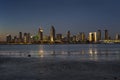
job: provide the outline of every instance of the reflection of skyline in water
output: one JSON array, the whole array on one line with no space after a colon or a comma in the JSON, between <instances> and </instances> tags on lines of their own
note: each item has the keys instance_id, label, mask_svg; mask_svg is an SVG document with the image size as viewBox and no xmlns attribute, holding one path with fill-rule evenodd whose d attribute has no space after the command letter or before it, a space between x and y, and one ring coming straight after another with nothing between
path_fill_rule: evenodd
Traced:
<instances>
[{"instance_id":1,"label":"reflection of skyline in water","mask_svg":"<svg viewBox=\"0 0 120 80\"><path fill-rule=\"evenodd\" d=\"M12 45L12 47L3 45L0 45L0 56L4 56L21 57L28 57L26 56L31 55L31 57L53 57L66 58L70 58L77 59L75 58L82 59L96 60L103 59L110 60L114 59L116 60L120 60L120 48L119 50L120 45L114 45L106 44L108 45L102 44L82 44L78 45L78 44L76 45Z\"/></svg>"},{"instance_id":2,"label":"reflection of skyline in water","mask_svg":"<svg viewBox=\"0 0 120 80\"><path fill-rule=\"evenodd\" d=\"M39 53L37 54L41 57L44 57L44 53L43 46L40 46Z\"/></svg>"}]
</instances>

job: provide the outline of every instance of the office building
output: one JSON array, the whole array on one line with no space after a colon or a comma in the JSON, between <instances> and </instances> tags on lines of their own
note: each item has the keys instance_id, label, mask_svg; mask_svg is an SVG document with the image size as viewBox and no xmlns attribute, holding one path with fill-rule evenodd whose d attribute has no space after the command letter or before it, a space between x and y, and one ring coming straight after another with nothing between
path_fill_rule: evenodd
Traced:
<instances>
[{"instance_id":1,"label":"office building","mask_svg":"<svg viewBox=\"0 0 120 80\"><path fill-rule=\"evenodd\" d=\"M109 39L108 30L105 30L105 32L104 39L107 40Z\"/></svg>"},{"instance_id":2,"label":"office building","mask_svg":"<svg viewBox=\"0 0 120 80\"><path fill-rule=\"evenodd\" d=\"M31 41L31 37L30 33L27 33L27 43L30 43Z\"/></svg>"},{"instance_id":3,"label":"office building","mask_svg":"<svg viewBox=\"0 0 120 80\"><path fill-rule=\"evenodd\" d=\"M72 42L76 42L76 35L73 35L72 38Z\"/></svg>"},{"instance_id":4,"label":"office building","mask_svg":"<svg viewBox=\"0 0 120 80\"><path fill-rule=\"evenodd\" d=\"M79 42L81 41L81 34L79 32L76 36L76 41Z\"/></svg>"},{"instance_id":5,"label":"office building","mask_svg":"<svg viewBox=\"0 0 120 80\"><path fill-rule=\"evenodd\" d=\"M62 34L56 34L56 39L58 40L62 40Z\"/></svg>"},{"instance_id":6,"label":"office building","mask_svg":"<svg viewBox=\"0 0 120 80\"><path fill-rule=\"evenodd\" d=\"M90 32L89 35L89 41L92 42L97 42L97 32Z\"/></svg>"},{"instance_id":7,"label":"office building","mask_svg":"<svg viewBox=\"0 0 120 80\"><path fill-rule=\"evenodd\" d=\"M55 29L53 25L50 30L50 41L53 42L55 41Z\"/></svg>"},{"instance_id":8,"label":"office building","mask_svg":"<svg viewBox=\"0 0 120 80\"><path fill-rule=\"evenodd\" d=\"M13 41L14 43L18 43L18 40L17 36L14 36Z\"/></svg>"},{"instance_id":9,"label":"office building","mask_svg":"<svg viewBox=\"0 0 120 80\"><path fill-rule=\"evenodd\" d=\"M71 34L69 30L67 33L67 41L70 42L71 40Z\"/></svg>"},{"instance_id":10,"label":"office building","mask_svg":"<svg viewBox=\"0 0 120 80\"><path fill-rule=\"evenodd\" d=\"M27 33L24 33L24 43L27 43Z\"/></svg>"},{"instance_id":11,"label":"office building","mask_svg":"<svg viewBox=\"0 0 120 80\"><path fill-rule=\"evenodd\" d=\"M85 36L84 32L79 32L76 36L76 40L81 42L85 41Z\"/></svg>"},{"instance_id":12,"label":"office building","mask_svg":"<svg viewBox=\"0 0 120 80\"><path fill-rule=\"evenodd\" d=\"M11 35L7 35L6 38L6 42L9 43L13 40L12 39Z\"/></svg>"},{"instance_id":13,"label":"office building","mask_svg":"<svg viewBox=\"0 0 120 80\"><path fill-rule=\"evenodd\" d=\"M23 38L22 37L22 32L19 32L19 42L22 42Z\"/></svg>"},{"instance_id":14,"label":"office building","mask_svg":"<svg viewBox=\"0 0 120 80\"><path fill-rule=\"evenodd\" d=\"M42 41L43 41L43 29L41 28L39 28L38 34L39 36L39 40Z\"/></svg>"},{"instance_id":15,"label":"office building","mask_svg":"<svg viewBox=\"0 0 120 80\"><path fill-rule=\"evenodd\" d=\"M101 39L101 30L98 30L97 33L97 40L100 41Z\"/></svg>"},{"instance_id":16,"label":"office building","mask_svg":"<svg viewBox=\"0 0 120 80\"><path fill-rule=\"evenodd\" d=\"M120 35L118 34L116 34L115 38L116 40L120 40Z\"/></svg>"},{"instance_id":17,"label":"office building","mask_svg":"<svg viewBox=\"0 0 120 80\"><path fill-rule=\"evenodd\" d=\"M85 34L86 33L82 32L79 34L81 35L80 38L83 43L85 40Z\"/></svg>"}]
</instances>

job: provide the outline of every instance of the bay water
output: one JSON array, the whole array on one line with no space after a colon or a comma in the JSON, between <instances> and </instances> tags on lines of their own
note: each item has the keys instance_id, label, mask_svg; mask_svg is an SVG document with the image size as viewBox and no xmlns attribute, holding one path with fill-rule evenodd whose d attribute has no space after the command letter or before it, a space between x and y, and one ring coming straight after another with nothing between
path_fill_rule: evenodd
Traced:
<instances>
[{"instance_id":1,"label":"bay water","mask_svg":"<svg viewBox=\"0 0 120 80\"><path fill-rule=\"evenodd\" d=\"M120 60L120 44L56 44L52 45L0 45L0 56L3 57L20 57L29 58L27 57L36 58L53 58L58 59L75 60L93 60L97 61L102 60Z\"/></svg>"}]
</instances>

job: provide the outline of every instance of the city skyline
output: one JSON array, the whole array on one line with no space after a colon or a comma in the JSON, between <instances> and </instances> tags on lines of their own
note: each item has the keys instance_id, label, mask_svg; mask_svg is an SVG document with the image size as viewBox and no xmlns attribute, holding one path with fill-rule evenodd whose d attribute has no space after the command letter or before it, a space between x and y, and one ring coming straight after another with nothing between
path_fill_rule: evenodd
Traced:
<instances>
[{"instance_id":1,"label":"city skyline","mask_svg":"<svg viewBox=\"0 0 120 80\"><path fill-rule=\"evenodd\" d=\"M10 34L15 35L19 32L28 32L32 34L37 34L36 29L38 29L41 25L44 30L44 34L49 34L49 27L52 25L54 25L57 33L65 33L66 35L66 31L70 30L72 34L78 34L75 32L85 32L86 34L90 34L88 33L91 32L95 31L99 29L103 31L103 30L107 29L110 33L109 32L110 36L114 37L117 34L115 33L120 33L120 13L119 9L120 5L119 6L120 2L119 0L68 0L28 0L30 1L24 0L17 1L15 0L1 0L0 3L0 11L1 9L0 18L0 40L6 39L5 38L7 34Z\"/></svg>"},{"instance_id":2,"label":"city skyline","mask_svg":"<svg viewBox=\"0 0 120 80\"><path fill-rule=\"evenodd\" d=\"M92 41L88 38L91 36L96 36L97 38L96 37L95 41L104 40L110 40L108 39L113 40L115 40L117 35L119 40L119 36L120 34L119 33L115 33L114 36L111 36L110 33L112 33L108 30L107 29L103 30L100 29L86 33L83 31L80 32L80 31L73 34L71 30L68 30L64 33L57 32L56 27L53 26L55 25L51 25L51 28L48 29L48 32L45 32L43 27L39 27L37 32L37 30L33 33L35 34L33 34L29 32L24 32L20 31L18 32L14 35L10 33L8 33L5 37L4 35L5 39L1 41L6 41L6 37L9 36L10 36L12 40L12 38L17 38L22 39L24 37L23 34L25 35L29 34L30 37L38 36L40 41L44 40L44 37L50 37L50 41L53 42L56 40L56 39L58 35L60 39L60 36L64 38L70 39L72 37L76 36L76 38L79 34L85 37L83 41L86 39L87 40ZM47 33L49 34L46 34ZM69 43L69 40L68 41Z\"/></svg>"},{"instance_id":3,"label":"city skyline","mask_svg":"<svg viewBox=\"0 0 120 80\"><path fill-rule=\"evenodd\" d=\"M108 30L104 30L104 32L99 29L99 30L93 32L89 32L88 36L87 34L83 32L79 32L76 34L71 34L71 32L69 29L64 36L64 33L60 33L56 32L56 30L54 26L52 25L50 29L49 30L49 35L44 34L44 29L40 27L39 29L38 27L38 33L34 35L30 33L24 32L19 32L19 34L14 36L10 34L9 33L6 37L6 39L5 43L8 44L6 43L10 44L8 43L13 44L42 44L46 43L44 44L48 43L46 44L61 43L59 44L73 43L77 44L82 43L120 43L120 34L116 34L113 39L109 34L110 32Z\"/></svg>"}]
</instances>

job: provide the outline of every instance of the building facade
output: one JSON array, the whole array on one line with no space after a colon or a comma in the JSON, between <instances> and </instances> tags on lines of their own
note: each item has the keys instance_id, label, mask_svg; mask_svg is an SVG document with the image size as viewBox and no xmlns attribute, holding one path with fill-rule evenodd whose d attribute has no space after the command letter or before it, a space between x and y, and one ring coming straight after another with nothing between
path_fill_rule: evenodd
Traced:
<instances>
[{"instance_id":1,"label":"building facade","mask_svg":"<svg viewBox=\"0 0 120 80\"><path fill-rule=\"evenodd\" d=\"M38 34L39 36L39 40L42 41L43 41L43 29L41 28L39 28Z\"/></svg>"},{"instance_id":2,"label":"building facade","mask_svg":"<svg viewBox=\"0 0 120 80\"><path fill-rule=\"evenodd\" d=\"M23 42L22 32L19 32L19 41L20 43Z\"/></svg>"},{"instance_id":3,"label":"building facade","mask_svg":"<svg viewBox=\"0 0 120 80\"><path fill-rule=\"evenodd\" d=\"M104 40L108 40L109 39L108 30L105 30Z\"/></svg>"},{"instance_id":4,"label":"building facade","mask_svg":"<svg viewBox=\"0 0 120 80\"><path fill-rule=\"evenodd\" d=\"M89 41L92 42L97 42L97 32L90 32L89 35Z\"/></svg>"},{"instance_id":5,"label":"building facade","mask_svg":"<svg viewBox=\"0 0 120 80\"><path fill-rule=\"evenodd\" d=\"M100 41L101 39L101 30L98 30L97 33L97 40Z\"/></svg>"},{"instance_id":6,"label":"building facade","mask_svg":"<svg viewBox=\"0 0 120 80\"><path fill-rule=\"evenodd\" d=\"M50 41L53 42L55 41L55 29L53 25L50 30Z\"/></svg>"},{"instance_id":7,"label":"building facade","mask_svg":"<svg viewBox=\"0 0 120 80\"><path fill-rule=\"evenodd\" d=\"M71 34L69 30L67 33L67 41L70 42L71 40Z\"/></svg>"}]
</instances>

